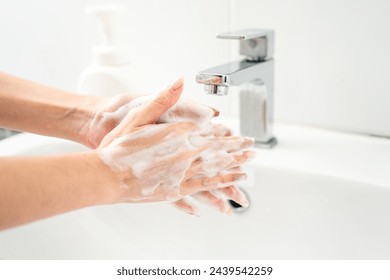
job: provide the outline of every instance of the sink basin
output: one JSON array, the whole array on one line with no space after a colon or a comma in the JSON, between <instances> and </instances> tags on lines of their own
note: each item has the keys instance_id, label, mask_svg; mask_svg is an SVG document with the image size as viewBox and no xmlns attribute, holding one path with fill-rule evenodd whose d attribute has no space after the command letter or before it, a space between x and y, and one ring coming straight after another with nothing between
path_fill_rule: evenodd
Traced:
<instances>
[{"instance_id":1,"label":"sink basin","mask_svg":"<svg viewBox=\"0 0 390 280\"><path fill-rule=\"evenodd\" d=\"M359 135L348 134L295 125L275 124L275 131L279 144L272 150L258 150L258 157L245 168L250 177L240 186L248 194L251 204L247 210L235 212L232 216L224 216L205 206L200 207L202 214L200 218L190 216L177 210L167 203L141 204L121 204L87 208L0 232L0 259L7 259L390 259L390 140ZM11 155L38 155L84 151L84 146L63 140L29 134L20 134L0 142L0 156Z\"/></svg>"}]
</instances>

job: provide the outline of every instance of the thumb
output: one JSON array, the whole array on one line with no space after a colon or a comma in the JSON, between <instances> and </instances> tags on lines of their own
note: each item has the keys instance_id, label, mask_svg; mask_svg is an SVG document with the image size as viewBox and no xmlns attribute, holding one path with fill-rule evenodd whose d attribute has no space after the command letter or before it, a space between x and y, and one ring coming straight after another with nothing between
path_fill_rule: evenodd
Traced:
<instances>
[{"instance_id":1,"label":"thumb","mask_svg":"<svg viewBox=\"0 0 390 280\"><path fill-rule=\"evenodd\" d=\"M182 93L184 85L184 79L185 78L181 77L172 84L167 88L158 93L155 97L142 108L137 112L138 117L136 123L137 126L139 126L156 123L159 117L172 107L172 106L176 104L180 97Z\"/></svg>"}]
</instances>

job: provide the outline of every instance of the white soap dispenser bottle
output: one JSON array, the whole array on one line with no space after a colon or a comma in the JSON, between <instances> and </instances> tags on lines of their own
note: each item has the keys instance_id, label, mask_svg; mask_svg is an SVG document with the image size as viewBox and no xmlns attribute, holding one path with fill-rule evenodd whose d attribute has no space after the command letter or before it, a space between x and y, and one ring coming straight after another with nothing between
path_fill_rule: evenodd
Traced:
<instances>
[{"instance_id":1,"label":"white soap dispenser bottle","mask_svg":"<svg viewBox=\"0 0 390 280\"><path fill-rule=\"evenodd\" d=\"M124 10L122 6L115 4L104 4L87 7L87 13L95 15L101 23L103 34L103 40L102 44L95 46L92 51L92 63L88 65L81 75L78 82L77 89L78 93L95 95L107 97L134 91L130 81L135 71L130 66L129 60L121 44L120 38L121 32L120 17Z\"/></svg>"}]
</instances>

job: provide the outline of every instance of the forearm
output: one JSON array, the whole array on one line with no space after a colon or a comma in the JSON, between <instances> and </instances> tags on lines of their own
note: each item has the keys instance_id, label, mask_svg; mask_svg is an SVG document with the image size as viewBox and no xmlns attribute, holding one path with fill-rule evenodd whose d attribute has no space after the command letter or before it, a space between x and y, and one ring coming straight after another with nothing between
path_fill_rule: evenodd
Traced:
<instances>
[{"instance_id":1,"label":"forearm","mask_svg":"<svg viewBox=\"0 0 390 280\"><path fill-rule=\"evenodd\" d=\"M94 152L45 157L0 158L0 229L8 228L73 210L94 205L112 203L115 199L115 189L110 187L115 179L110 177L110 173L105 170L107 169Z\"/></svg>"},{"instance_id":2,"label":"forearm","mask_svg":"<svg viewBox=\"0 0 390 280\"><path fill-rule=\"evenodd\" d=\"M89 108L93 108L98 100L96 97L88 96L84 96L67 92L59 89L49 87L2 73L0 73L0 127L16 130L63 138L79 142L84 144L85 140L82 132L88 120L92 119L93 111Z\"/></svg>"}]
</instances>

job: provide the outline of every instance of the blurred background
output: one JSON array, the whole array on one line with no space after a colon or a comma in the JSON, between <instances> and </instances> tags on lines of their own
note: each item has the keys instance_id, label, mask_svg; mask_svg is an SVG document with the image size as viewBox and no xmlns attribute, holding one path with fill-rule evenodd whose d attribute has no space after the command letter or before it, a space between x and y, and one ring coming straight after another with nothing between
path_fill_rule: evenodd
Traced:
<instances>
[{"instance_id":1,"label":"blurred background","mask_svg":"<svg viewBox=\"0 0 390 280\"><path fill-rule=\"evenodd\" d=\"M390 137L390 16L390 0L319 0L315 1L305 0L142 0L115 1L71 0L65 1L39 0L0 0L0 33L1 39L0 70L32 80L75 92L80 73L91 61L90 55L92 47L102 40L96 19L85 13L85 6L98 3L118 3L124 5L126 9L123 23L124 41L136 74L129 78L138 90L151 93L165 87L181 74L186 78L185 97L219 108L224 116L237 116L236 92L232 91L227 97L217 97L203 94L203 87L195 83L195 76L198 71L239 58L238 43L215 39L215 35L220 32L244 28L270 28L276 30L275 53L276 66L275 79L275 121L298 123L351 132Z\"/></svg>"}]
</instances>

